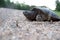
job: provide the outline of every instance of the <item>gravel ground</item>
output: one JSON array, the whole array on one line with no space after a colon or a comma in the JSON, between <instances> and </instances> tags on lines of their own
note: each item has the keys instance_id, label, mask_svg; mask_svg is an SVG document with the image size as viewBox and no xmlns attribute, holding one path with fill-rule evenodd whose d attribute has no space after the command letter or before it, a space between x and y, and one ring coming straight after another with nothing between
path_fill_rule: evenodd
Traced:
<instances>
[{"instance_id":1,"label":"gravel ground","mask_svg":"<svg viewBox=\"0 0 60 40\"><path fill-rule=\"evenodd\" d=\"M18 10L5 8L0 8L0 40L60 40L60 22L52 22L54 23L48 22L44 22L32 21L28 21L23 14L23 10Z\"/></svg>"}]
</instances>

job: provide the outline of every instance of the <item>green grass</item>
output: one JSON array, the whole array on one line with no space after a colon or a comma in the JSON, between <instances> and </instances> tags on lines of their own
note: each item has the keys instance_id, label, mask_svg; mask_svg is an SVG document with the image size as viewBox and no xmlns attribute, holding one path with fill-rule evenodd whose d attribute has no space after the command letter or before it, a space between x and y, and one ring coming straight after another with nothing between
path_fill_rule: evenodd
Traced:
<instances>
[{"instance_id":1,"label":"green grass","mask_svg":"<svg viewBox=\"0 0 60 40\"><path fill-rule=\"evenodd\" d=\"M60 11L53 11L59 16L60 16Z\"/></svg>"}]
</instances>

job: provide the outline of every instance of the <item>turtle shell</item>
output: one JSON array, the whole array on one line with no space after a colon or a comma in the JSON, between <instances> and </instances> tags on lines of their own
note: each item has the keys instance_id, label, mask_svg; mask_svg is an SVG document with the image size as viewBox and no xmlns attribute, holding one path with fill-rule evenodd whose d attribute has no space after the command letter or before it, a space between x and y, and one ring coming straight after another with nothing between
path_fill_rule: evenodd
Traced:
<instances>
[{"instance_id":1,"label":"turtle shell","mask_svg":"<svg viewBox=\"0 0 60 40\"><path fill-rule=\"evenodd\" d=\"M56 16L56 13L51 10L52 9L46 8L45 8L38 7L34 8L31 10L37 12L37 14L44 15L45 16L45 20L48 20L50 16L50 20L56 21L60 20L60 18L57 14Z\"/></svg>"}]
</instances>

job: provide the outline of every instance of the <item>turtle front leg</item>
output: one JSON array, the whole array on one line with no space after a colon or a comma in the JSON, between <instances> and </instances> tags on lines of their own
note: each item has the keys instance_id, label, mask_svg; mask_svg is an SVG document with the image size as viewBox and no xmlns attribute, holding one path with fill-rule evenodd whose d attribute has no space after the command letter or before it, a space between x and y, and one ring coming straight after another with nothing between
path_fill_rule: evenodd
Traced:
<instances>
[{"instance_id":1,"label":"turtle front leg","mask_svg":"<svg viewBox=\"0 0 60 40\"><path fill-rule=\"evenodd\" d=\"M35 21L43 21L43 19L40 14L37 14L35 19L37 20Z\"/></svg>"}]
</instances>

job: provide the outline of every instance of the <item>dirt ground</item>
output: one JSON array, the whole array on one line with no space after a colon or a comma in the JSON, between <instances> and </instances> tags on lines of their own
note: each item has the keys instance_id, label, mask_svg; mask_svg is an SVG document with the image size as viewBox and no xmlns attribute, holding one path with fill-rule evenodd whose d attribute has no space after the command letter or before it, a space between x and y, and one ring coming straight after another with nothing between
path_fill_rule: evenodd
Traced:
<instances>
[{"instance_id":1,"label":"dirt ground","mask_svg":"<svg viewBox=\"0 0 60 40\"><path fill-rule=\"evenodd\" d=\"M48 22L44 22L32 21L28 21L23 14L23 10L18 10L5 8L0 8L0 40L60 40L60 22L52 22L54 23Z\"/></svg>"}]
</instances>

